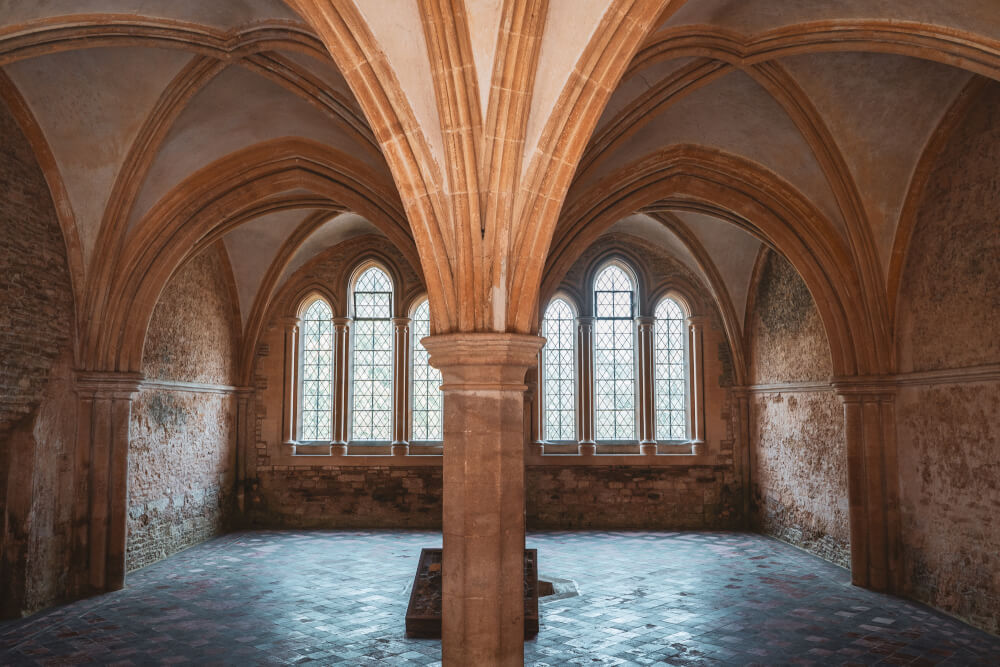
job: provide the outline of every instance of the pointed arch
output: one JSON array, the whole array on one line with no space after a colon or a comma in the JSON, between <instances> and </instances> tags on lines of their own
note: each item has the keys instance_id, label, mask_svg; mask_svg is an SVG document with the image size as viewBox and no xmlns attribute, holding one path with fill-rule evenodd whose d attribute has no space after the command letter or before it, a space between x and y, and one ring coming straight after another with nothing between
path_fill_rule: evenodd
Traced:
<instances>
[{"instance_id":1,"label":"pointed arch","mask_svg":"<svg viewBox=\"0 0 1000 667\"><path fill-rule=\"evenodd\" d=\"M832 224L800 193L772 173L743 158L697 146L683 145L664 149L621 168L587 191L573 194L560 221L549 262L553 275L563 274L584 249L616 220L655 203L658 208L703 212L737 225L784 252L805 280L819 307L831 346L834 369L838 375L875 374L886 373L890 365L887 341L871 323L867 309L852 296L862 291L850 250Z\"/></svg>"}]
</instances>

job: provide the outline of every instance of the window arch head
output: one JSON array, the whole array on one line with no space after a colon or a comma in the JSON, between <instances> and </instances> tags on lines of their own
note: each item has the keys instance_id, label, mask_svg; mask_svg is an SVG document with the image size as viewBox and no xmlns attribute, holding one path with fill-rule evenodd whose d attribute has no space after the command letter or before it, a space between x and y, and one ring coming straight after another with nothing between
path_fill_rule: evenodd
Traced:
<instances>
[{"instance_id":1,"label":"window arch head","mask_svg":"<svg viewBox=\"0 0 1000 667\"><path fill-rule=\"evenodd\" d=\"M686 336L686 313L680 301L667 296L659 301L655 310L654 349L655 438L662 441L679 441L688 439L688 372Z\"/></svg>"},{"instance_id":2,"label":"window arch head","mask_svg":"<svg viewBox=\"0 0 1000 667\"><path fill-rule=\"evenodd\" d=\"M576 351L575 314L568 300L557 297L550 302L544 314L541 335L547 339L542 351L541 395L543 419L543 438L552 441L576 441Z\"/></svg>"},{"instance_id":3,"label":"window arch head","mask_svg":"<svg viewBox=\"0 0 1000 667\"><path fill-rule=\"evenodd\" d=\"M388 274L380 267L371 265L361 271L354 283L352 297L354 321L352 335L352 402L351 439L359 441L387 441L391 439L392 417L393 347L392 317L393 311L393 286Z\"/></svg>"},{"instance_id":4,"label":"window arch head","mask_svg":"<svg viewBox=\"0 0 1000 667\"><path fill-rule=\"evenodd\" d=\"M306 306L301 318L301 359L300 370L301 382L300 439L306 441L329 441L332 436L333 370L333 349L332 310L323 298L315 298Z\"/></svg>"},{"instance_id":5,"label":"window arch head","mask_svg":"<svg viewBox=\"0 0 1000 667\"><path fill-rule=\"evenodd\" d=\"M618 262L608 264L597 273L594 283L594 367L595 435L598 440L636 440L636 346L634 322L636 294L634 275Z\"/></svg>"},{"instance_id":6,"label":"window arch head","mask_svg":"<svg viewBox=\"0 0 1000 667\"><path fill-rule=\"evenodd\" d=\"M358 273L353 285L352 296L353 315L355 320L372 319L390 319L393 314L393 283L388 273L378 265L369 264Z\"/></svg>"},{"instance_id":7,"label":"window arch head","mask_svg":"<svg viewBox=\"0 0 1000 667\"><path fill-rule=\"evenodd\" d=\"M443 441L443 398L440 388L443 380L440 372L429 364L429 354L421 342L422 338L430 335L430 320L429 301L425 298L418 303L411 313L412 373L411 439L415 441Z\"/></svg>"},{"instance_id":8,"label":"window arch head","mask_svg":"<svg viewBox=\"0 0 1000 667\"><path fill-rule=\"evenodd\" d=\"M635 310L636 282L633 273L618 262L613 262L602 268L597 274L594 281L594 317L618 319L626 318L630 319L636 314Z\"/></svg>"}]
</instances>

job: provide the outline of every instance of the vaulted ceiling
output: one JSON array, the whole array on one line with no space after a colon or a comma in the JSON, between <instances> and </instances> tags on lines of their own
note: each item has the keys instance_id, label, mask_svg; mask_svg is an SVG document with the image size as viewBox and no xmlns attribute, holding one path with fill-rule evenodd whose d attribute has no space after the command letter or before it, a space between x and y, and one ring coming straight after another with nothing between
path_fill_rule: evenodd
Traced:
<instances>
[{"instance_id":1,"label":"vaulted ceiling","mask_svg":"<svg viewBox=\"0 0 1000 667\"><path fill-rule=\"evenodd\" d=\"M985 79L1000 75L1000 12L994 0L915 0L907 3L865 0L693 0L670 3L658 27L644 40L614 91L583 153L556 229L544 290L601 232L623 230L672 250L714 289L735 336L742 328L751 273L762 244L777 244L724 205L710 206L683 193L649 200L610 219L582 215L619 191L649 161L722 155L761 182L776 183L801 197L828 233L870 264L871 281L885 291L906 244L908 208L919 194L921 163L951 117L973 102ZM9 0L0 7L0 89L9 106L19 109L56 199L71 256L78 301L99 298L102 266L114 262L128 244L147 238L176 193L191 191L225 169L250 171L293 139L315 149L382 196L384 214L402 231L331 196L275 185L234 226L220 233L230 258L245 325L293 271L332 243L365 233L386 233L409 256L416 257L392 173L361 105L314 29L280 0ZM357 3L426 136L431 159L443 162L445 146L437 118L430 58L416 1L368 0ZM606 0L550 0L525 136L524 170L562 85L610 3ZM493 64L501 2L466 1L483 113Z\"/></svg>"}]
</instances>

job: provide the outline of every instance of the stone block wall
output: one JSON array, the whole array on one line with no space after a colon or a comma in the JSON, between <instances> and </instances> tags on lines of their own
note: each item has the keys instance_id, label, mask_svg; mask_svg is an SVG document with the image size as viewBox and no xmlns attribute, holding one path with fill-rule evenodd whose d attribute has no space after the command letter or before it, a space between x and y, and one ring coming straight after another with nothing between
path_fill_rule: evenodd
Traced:
<instances>
[{"instance_id":1,"label":"stone block wall","mask_svg":"<svg viewBox=\"0 0 1000 667\"><path fill-rule=\"evenodd\" d=\"M332 465L312 465L308 466L272 466L257 469L257 477L248 492L248 519L254 526L279 526L325 528L365 527L390 528L440 528L442 519L442 469L438 466L396 466L344 467Z\"/></svg>"},{"instance_id":2,"label":"stone block wall","mask_svg":"<svg viewBox=\"0 0 1000 667\"><path fill-rule=\"evenodd\" d=\"M236 437L236 399L230 384L235 373L237 316L221 247L213 247L185 264L168 283L153 313L144 349L143 371L148 381L133 403L130 423L128 532L126 565L130 572L224 531L232 523L234 508Z\"/></svg>"},{"instance_id":3,"label":"stone block wall","mask_svg":"<svg viewBox=\"0 0 1000 667\"><path fill-rule=\"evenodd\" d=\"M660 467L618 466L546 466L528 466L526 481L526 521L529 529L732 529L743 526L741 490L730 465L680 466Z\"/></svg>"},{"instance_id":4,"label":"stone block wall","mask_svg":"<svg viewBox=\"0 0 1000 667\"><path fill-rule=\"evenodd\" d=\"M829 385L832 373L830 350L816 306L804 282L787 260L769 250L759 266L752 296L749 355L751 383L755 386L750 398L751 485L754 527L847 568L850 562L849 507L847 492L847 456L842 404Z\"/></svg>"},{"instance_id":5,"label":"stone block wall","mask_svg":"<svg viewBox=\"0 0 1000 667\"><path fill-rule=\"evenodd\" d=\"M908 594L992 632L1000 632L1000 462L1000 182L997 177L1000 148L1000 85L989 83L954 130L946 149L937 157L918 208L901 282L897 328L898 364L904 384L896 397L897 430L904 563Z\"/></svg>"}]
</instances>

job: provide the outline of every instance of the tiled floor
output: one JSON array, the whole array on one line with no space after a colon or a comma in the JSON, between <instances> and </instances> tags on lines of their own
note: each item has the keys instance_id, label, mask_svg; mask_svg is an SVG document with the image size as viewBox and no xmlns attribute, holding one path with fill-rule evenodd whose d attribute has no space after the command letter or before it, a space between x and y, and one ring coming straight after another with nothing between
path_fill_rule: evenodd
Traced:
<instances>
[{"instance_id":1,"label":"tiled floor","mask_svg":"<svg viewBox=\"0 0 1000 667\"><path fill-rule=\"evenodd\" d=\"M538 638L525 644L525 662L532 665L873 664L1000 665L1000 640L915 604L851 587L846 571L767 537L741 533L568 532L531 534L527 544L539 549L540 573L577 581L581 595L541 603L542 628ZM281 664L313 661L317 664L390 665L434 664L440 660L439 641L406 639L403 630L407 586L421 547L440 545L440 534L424 532L355 531L238 532L211 541L132 574L125 590L54 609L27 619L0 624L0 664Z\"/></svg>"}]
</instances>

